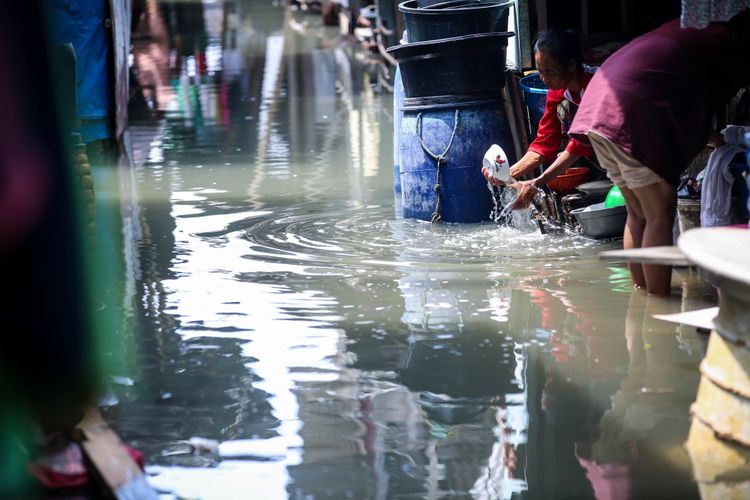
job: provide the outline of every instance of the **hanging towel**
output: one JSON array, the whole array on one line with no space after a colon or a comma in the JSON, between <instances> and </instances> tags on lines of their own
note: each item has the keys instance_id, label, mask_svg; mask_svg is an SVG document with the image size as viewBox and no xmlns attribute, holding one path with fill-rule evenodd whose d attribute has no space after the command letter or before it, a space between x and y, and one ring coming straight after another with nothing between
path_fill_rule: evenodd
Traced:
<instances>
[{"instance_id":1,"label":"hanging towel","mask_svg":"<svg viewBox=\"0 0 750 500\"><path fill-rule=\"evenodd\" d=\"M723 22L727 21L743 10L750 8L750 0L682 0L681 19L681 28L704 28L708 26L709 22Z\"/></svg>"},{"instance_id":2,"label":"hanging towel","mask_svg":"<svg viewBox=\"0 0 750 500\"><path fill-rule=\"evenodd\" d=\"M728 167L735 155L742 152L742 147L730 144L725 144L717 149L710 155L701 187L701 213L700 218L702 227L725 226L731 224L731 193L733 182L733 177Z\"/></svg>"}]
</instances>

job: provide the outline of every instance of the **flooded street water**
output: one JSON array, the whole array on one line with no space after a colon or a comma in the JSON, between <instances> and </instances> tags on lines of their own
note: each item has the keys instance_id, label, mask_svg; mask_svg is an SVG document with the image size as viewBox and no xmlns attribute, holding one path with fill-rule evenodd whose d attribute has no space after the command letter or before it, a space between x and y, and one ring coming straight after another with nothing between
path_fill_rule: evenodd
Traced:
<instances>
[{"instance_id":1,"label":"flooded street water","mask_svg":"<svg viewBox=\"0 0 750 500\"><path fill-rule=\"evenodd\" d=\"M127 312L136 332L130 341L133 369L113 388L118 401L105 412L122 438L145 453L151 483L162 492L185 498L401 499L474 498L697 498L684 445L689 423L689 406L695 396L705 339L691 328L655 320L650 315L708 306L696 276L681 272L683 295L661 300L632 292L625 265L600 262L596 255L621 243L597 242L574 234L542 235L531 226L513 229L492 224L433 224L399 218L393 191L392 96L373 86L379 66L336 28L322 28L319 16L289 11L285 4L256 0L216 2L150 2L134 43L133 62L144 101L134 111L130 129L136 167L124 182Z\"/></svg>"}]
</instances>

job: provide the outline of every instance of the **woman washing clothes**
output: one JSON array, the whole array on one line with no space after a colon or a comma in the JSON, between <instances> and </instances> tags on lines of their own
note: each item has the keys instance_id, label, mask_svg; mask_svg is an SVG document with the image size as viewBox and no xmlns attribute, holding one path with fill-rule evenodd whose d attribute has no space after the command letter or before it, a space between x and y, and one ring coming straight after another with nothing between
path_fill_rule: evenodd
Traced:
<instances>
[{"instance_id":1,"label":"woman washing clothes","mask_svg":"<svg viewBox=\"0 0 750 500\"><path fill-rule=\"evenodd\" d=\"M609 57L589 83L570 130L573 140L590 142L600 163L625 197L627 215L623 245L625 249L673 244L672 229L677 206L676 188L681 174L710 139L713 115L744 85L750 82L750 11L745 11L725 23L710 23L706 29L682 29L677 19L633 40ZM671 266L630 264L631 279L636 287L646 288L649 294L666 295L670 294Z\"/></svg>"},{"instance_id":2,"label":"woman washing clothes","mask_svg":"<svg viewBox=\"0 0 750 500\"><path fill-rule=\"evenodd\" d=\"M593 153L591 146L576 139L570 139L562 152L558 154L567 137L567 133L585 90L594 75L595 69L582 64L581 40L571 32L558 29L553 29L540 34L535 44L535 63L542 81L549 89L546 98L545 110L538 126L537 136L524 156L510 168L510 174L515 180L533 171L546 162L549 166L541 175L531 180L519 182L513 185L518 191L518 196L511 208L522 208L529 204L539 188L545 185L554 178L562 174L581 157L592 157ZM489 182L498 186L504 184L489 175L488 171L483 166L482 173Z\"/></svg>"}]
</instances>

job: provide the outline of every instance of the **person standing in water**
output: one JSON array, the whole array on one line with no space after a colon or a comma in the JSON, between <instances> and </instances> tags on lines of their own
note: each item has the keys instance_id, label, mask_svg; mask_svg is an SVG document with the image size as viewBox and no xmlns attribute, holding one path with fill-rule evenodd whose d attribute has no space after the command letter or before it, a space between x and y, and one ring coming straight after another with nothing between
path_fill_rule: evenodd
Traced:
<instances>
[{"instance_id":1,"label":"person standing in water","mask_svg":"<svg viewBox=\"0 0 750 500\"><path fill-rule=\"evenodd\" d=\"M546 162L550 166L539 176L531 180L518 182L513 185L518 191L518 196L511 208L523 208L530 203L538 189L565 171L582 157L591 158L594 152L589 144L569 137L567 133L585 90L597 70L582 63L581 40L572 32L559 29L554 29L540 33L535 44L535 63L542 81L549 89L547 94L544 113L538 125L537 136L528 149L525 155L510 168L510 175L515 179L530 173ZM503 185L501 181L494 179L483 166L482 173L489 182L495 185Z\"/></svg>"},{"instance_id":2,"label":"person standing in water","mask_svg":"<svg viewBox=\"0 0 750 500\"><path fill-rule=\"evenodd\" d=\"M672 230L677 204L676 190L681 174L693 159L707 144L711 135L713 116L741 87L750 83L750 11L746 10L726 23L711 23L706 29L682 29L677 19L633 40L609 57L589 83L570 131L574 140L590 142L601 164L624 197L628 214L623 245L626 249L674 244ZM671 266L630 264L631 277L635 287L646 288L649 294L666 295L670 294Z\"/></svg>"}]
</instances>

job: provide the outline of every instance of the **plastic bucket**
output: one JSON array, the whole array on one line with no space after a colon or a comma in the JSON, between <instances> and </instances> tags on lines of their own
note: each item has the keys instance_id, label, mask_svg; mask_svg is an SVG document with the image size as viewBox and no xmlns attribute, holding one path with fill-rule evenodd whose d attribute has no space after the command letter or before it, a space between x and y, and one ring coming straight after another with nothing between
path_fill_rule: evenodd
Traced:
<instances>
[{"instance_id":1,"label":"plastic bucket","mask_svg":"<svg viewBox=\"0 0 750 500\"><path fill-rule=\"evenodd\" d=\"M605 238L622 237L626 223L627 213L625 206L618 206L606 209L603 202L589 207L575 209L570 212L576 219L581 227L582 233L589 237L597 239Z\"/></svg>"},{"instance_id":2,"label":"plastic bucket","mask_svg":"<svg viewBox=\"0 0 750 500\"><path fill-rule=\"evenodd\" d=\"M440 198L440 215L442 221L471 223L490 220L490 214L494 206L491 193L480 170L481 160L485 152L493 143L497 143L507 151L510 162L516 162L509 123L500 99L457 108L462 102L453 107L422 110L405 107L400 136L401 152L401 180L403 217L430 221ZM450 144L440 171L440 194L435 191L437 179L437 161L425 151L422 143L435 155L442 154ZM458 109L458 124L456 124L456 109ZM451 137L455 133L452 144Z\"/></svg>"},{"instance_id":3,"label":"plastic bucket","mask_svg":"<svg viewBox=\"0 0 750 500\"><path fill-rule=\"evenodd\" d=\"M618 206L625 206L625 201L619 186L613 185L608 192L605 199L605 208L612 208Z\"/></svg>"},{"instance_id":4,"label":"plastic bucket","mask_svg":"<svg viewBox=\"0 0 750 500\"><path fill-rule=\"evenodd\" d=\"M539 121L544 113L548 89L538 74L533 74L524 77L519 80L519 86L521 89L525 105L527 110L529 123L532 136L536 136Z\"/></svg>"},{"instance_id":5,"label":"plastic bucket","mask_svg":"<svg viewBox=\"0 0 750 500\"><path fill-rule=\"evenodd\" d=\"M421 8L416 0L411 0L400 3L398 8L404 15L405 26L411 42L417 42L441 39L481 33L504 32L508 30L508 21L509 9L513 2L472 2L462 1L454 2L442 2L429 8Z\"/></svg>"},{"instance_id":6,"label":"plastic bucket","mask_svg":"<svg viewBox=\"0 0 750 500\"><path fill-rule=\"evenodd\" d=\"M409 43L392 47L386 50L398 61L406 97L415 97L496 93L505 86L505 67L507 40L515 34L509 32L476 34L431 41Z\"/></svg>"},{"instance_id":7,"label":"plastic bucket","mask_svg":"<svg viewBox=\"0 0 750 500\"><path fill-rule=\"evenodd\" d=\"M682 234L688 230L699 227L701 226L700 219L701 204L700 200L688 199L678 199L677 204L678 223L680 234Z\"/></svg>"}]
</instances>

